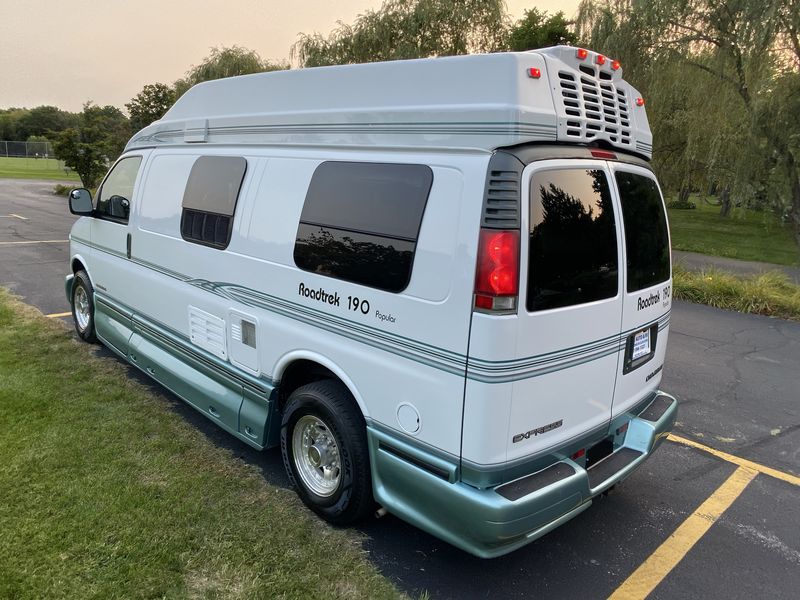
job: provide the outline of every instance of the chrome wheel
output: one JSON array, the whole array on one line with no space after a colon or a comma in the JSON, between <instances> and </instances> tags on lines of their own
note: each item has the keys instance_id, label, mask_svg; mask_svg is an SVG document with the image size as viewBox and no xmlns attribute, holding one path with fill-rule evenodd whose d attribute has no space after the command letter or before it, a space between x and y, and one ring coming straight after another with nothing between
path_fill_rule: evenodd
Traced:
<instances>
[{"instance_id":1,"label":"chrome wheel","mask_svg":"<svg viewBox=\"0 0 800 600\"><path fill-rule=\"evenodd\" d=\"M296 422L292 437L292 453L297 472L306 487L317 496L328 497L335 493L341 480L340 451L333 433L325 423L317 417L312 415L304 415Z\"/></svg>"},{"instance_id":2,"label":"chrome wheel","mask_svg":"<svg viewBox=\"0 0 800 600\"><path fill-rule=\"evenodd\" d=\"M91 318L90 305L88 295L85 289L81 284L76 289L73 300L74 302L74 312L78 327L81 331L85 331L89 325Z\"/></svg>"}]
</instances>

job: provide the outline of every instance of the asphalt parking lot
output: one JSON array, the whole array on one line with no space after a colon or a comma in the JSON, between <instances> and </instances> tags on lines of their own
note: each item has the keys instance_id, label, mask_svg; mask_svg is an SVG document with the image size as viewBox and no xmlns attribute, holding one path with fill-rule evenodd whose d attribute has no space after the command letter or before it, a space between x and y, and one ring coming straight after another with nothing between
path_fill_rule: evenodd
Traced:
<instances>
[{"instance_id":1,"label":"asphalt parking lot","mask_svg":"<svg viewBox=\"0 0 800 600\"><path fill-rule=\"evenodd\" d=\"M632 477L575 519L518 552L492 561L478 560L390 516L370 521L360 528L368 558L402 590L414 595L426 590L432 598L505 598L528 597L563 598L796 598L800 589L800 324L677 302L673 306L669 348L662 388L676 396L681 404L675 435ZM63 198L53 196L51 182L0 180L0 283L51 317L72 324L62 282L68 268L68 235L73 219ZM245 461L259 466L269 483L288 486L278 450L257 453L215 427L170 394L161 392L178 417L193 422L204 434Z\"/></svg>"}]
</instances>

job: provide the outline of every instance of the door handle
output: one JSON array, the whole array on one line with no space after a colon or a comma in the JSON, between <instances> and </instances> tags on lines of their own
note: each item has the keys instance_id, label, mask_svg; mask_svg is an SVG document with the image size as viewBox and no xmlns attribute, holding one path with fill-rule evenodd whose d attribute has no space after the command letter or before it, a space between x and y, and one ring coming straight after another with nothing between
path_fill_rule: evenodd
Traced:
<instances>
[{"instance_id":1,"label":"door handle","mask_svg":"<svg viewBox=\"0 0 800 600\"><path fill-rule=\"evenodd\" d=\"M127 258L130 259L131 257L131 243L132 239L131 237L131 233L127 233L126 246L126 250Z\"/></svg>"}]
</instances>

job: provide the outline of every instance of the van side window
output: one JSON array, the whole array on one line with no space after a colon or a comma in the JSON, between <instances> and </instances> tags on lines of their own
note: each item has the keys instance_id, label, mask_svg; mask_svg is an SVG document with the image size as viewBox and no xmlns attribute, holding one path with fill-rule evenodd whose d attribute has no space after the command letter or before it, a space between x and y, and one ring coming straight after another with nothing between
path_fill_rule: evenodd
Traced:
<instances>
[{"instance_id":1,"label":"van side window","mask_svg":"<svg viewBox=\"0 0 800 600\"><path fill-rule=\"evenodd\" d=\"M122 223L128 223L135 182L142 160L142 156L131 156L118 161L106 177L98 193L96 215L100 218L104 218Z\"/></svg>"},{"instance_id":2,"label":"van side window","mask_svg":"<svg viewBox=\"0 0 800 600\"><path fill-rule=\"evenodd\" d=\"M631 293L649 287L667 280L670 275L669 243L666 220L662 200L656 182L649 177L628 172L617 171L616 180L619 189L626 243L627 265L627 292Z\"/></svg>"},{"instance_id":3,"label":"van side window","mask_svg":"<svg viewBox=\"0 0 800 600\"><path fill-rule=\"evenodd\" d=\"M322 162L313 173L302 212L294 252L295 263L300 269L392 292L399 292L406 288L410 280L415 250L423 215L433 181L433 172L427 165L342 162Z\"/></svg>"},{"instance_id":4,"label":"van side window","mask_svg":"<svg viewBox=\"0 0 800 600\"><path fill-rule=\"evenodd\" d=\"M183 196L181 222L181 234L184 240L225 250L230 241L236 204L247 166L246 159L242 157L224 156L201 156L193 164Z\"/></svg>"},{"instance_id":5,"label":"van side window","mask_svg":"<svg viewBox=\"0 0 800 600\"><path fill-rule=\"evenodd\" d=\"M618 255L614 214L608 181L604 172L596 170L562 169L536 173L531 183L530 194L530 214L528 283L526 304L529 312L582 304L616 296L618 289Z\"/></svg>"}]
</instances>

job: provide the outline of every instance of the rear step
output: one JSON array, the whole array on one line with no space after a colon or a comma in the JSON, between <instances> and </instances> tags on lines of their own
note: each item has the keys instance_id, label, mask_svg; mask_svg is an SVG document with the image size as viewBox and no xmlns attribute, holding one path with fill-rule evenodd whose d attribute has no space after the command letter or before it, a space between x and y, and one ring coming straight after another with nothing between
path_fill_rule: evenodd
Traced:
<instances>
[{"instance_id":1,"label":"rear step","mask_svg":"<svg viewBox=\"0 0 800 600\"><path fill-rule=\"evenodd\" d=\"M670 396L664 395L659 395L639 416L639 418L652 422L657 422L663 415L670 406L674 400Z\"/></svg>"},{"instance_id":2,"label":"rear step","mask_svg":"<svg viewBox=\"0 0 800 600\"><path fill-rule=\"evenodd\" d=\"M643 455L644 454L640 451L624 447L603 459L587 470L590 489L594 489Z\"/></svg>"},{"instance_id":3,"label":"rear step","mask_svg":"<svg viewBox=\"0 0 800 600\"><path fill-rule=\"evenodd\" d=\"M559 462L541 471L503 485L496 488L496 492L510 501L515 501L536 491L544 488L575 474L574 468L568 464Z\"/></svg>"}]
</instances>

